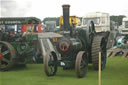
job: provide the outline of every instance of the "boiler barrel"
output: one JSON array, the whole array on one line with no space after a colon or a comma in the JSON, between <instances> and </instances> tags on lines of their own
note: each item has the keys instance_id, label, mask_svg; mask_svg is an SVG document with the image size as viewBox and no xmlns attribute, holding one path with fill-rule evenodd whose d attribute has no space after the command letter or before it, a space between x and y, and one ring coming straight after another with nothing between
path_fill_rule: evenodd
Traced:
<instances>
[{"instance_id":1,"label":"boiler barrel","mask_svg":"<svg viewBox=\"0 0 128 85\"><path fill-rule=\"evenodd\" d=\"M69 54L80 51L81 50L83 46L82 47L82 43L79 39L71 38L65 38L61 40L58 42L57 48L58 50L61 54Z\"/></svg>"}]
</instances>

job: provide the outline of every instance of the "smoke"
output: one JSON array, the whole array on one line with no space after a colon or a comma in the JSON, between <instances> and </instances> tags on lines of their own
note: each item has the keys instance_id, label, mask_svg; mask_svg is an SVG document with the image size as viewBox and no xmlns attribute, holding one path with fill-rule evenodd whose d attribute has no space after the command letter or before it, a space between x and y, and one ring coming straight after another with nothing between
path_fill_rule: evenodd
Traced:
<instances>
[{"instance_id":1,"label":"smoke","mask_svg":"<svg viewBox=\"0 0 128 85\"><path fill-rule=\"evenodd\" d=\"M26 16L29 11L31 8L31 2L28 0L0 0L0 4L1 12L0 10L1 14L1 17L22 17Z\"/></svg>"}]
</instances>

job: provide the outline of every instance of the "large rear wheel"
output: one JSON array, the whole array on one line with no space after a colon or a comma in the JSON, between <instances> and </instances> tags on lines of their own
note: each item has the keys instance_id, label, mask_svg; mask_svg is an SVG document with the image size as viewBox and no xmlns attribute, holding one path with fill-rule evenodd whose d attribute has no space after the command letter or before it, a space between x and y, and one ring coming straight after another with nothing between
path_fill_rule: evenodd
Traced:
<instances>
[{"instance_id":1,"label":"large rear wheel","mask_svg":"<svg viewBox=\"0 0 128 85\"><path fill-rule=\"evenodd\" d=\"M16 63L16 52L13 46L7 42L1 41L0 42L0 70L2 71L6 71L11 69Z\"/></svg>"},{"instance_id":2,"label":"large rear wheel","mask_svg":"<svg viewBox=\"0 0 128 85\"><path fill-rule=\"evenodd\" d=\"M92 60L93 68L96 70L98 70L99 62L99 53L101 50L101 70L103 70L105 68L106 64L106 57L107 59L106 54L107 54L106 45L106 41L104 37L102 36L95 36L92 43L92 48L91 52L92 56Z\"/></svg>"},{"instance_id":3,"label":"large rear wheel","mask_svg":"<svg viewBox=\"0 0 128 85\"><path fill-rule=\"evenodd\" d=\"M76 74L78 78L82 78L82 77L86 76L86 74L88 70L88 61L87 54L83 51L81 51L77 54L75 66Z\"/></svg>"}]
</instances>

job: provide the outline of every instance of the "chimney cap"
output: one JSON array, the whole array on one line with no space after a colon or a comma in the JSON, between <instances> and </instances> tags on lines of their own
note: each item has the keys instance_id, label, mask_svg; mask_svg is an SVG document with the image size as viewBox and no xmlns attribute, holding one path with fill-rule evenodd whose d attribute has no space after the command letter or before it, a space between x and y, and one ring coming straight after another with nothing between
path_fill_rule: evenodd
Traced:
<instances>
[{"instance_id":1,"label":"chimney cap","mask_svg":"<svg viewBox=\"0 0 128 85\"><path fill-rule=\"evenodd\" d=\"M71 6L69 4L65 4L61 6L64 8L69 8Z\"/></svg>"}]
</instances>

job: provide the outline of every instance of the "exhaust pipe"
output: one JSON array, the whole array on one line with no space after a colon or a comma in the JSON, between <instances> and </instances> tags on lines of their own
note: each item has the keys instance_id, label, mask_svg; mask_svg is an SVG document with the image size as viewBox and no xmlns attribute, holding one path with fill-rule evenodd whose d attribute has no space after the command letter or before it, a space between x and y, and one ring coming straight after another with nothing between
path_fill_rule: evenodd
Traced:
<instances>
[{"instance_id":1,"label":"exhaust pipe","mask_svg":"<svg viewBox=\"0 0 128 85\"><path fill-rule=\"evenodd\" d=\"M62 5L63 11L63 21L64 29L62 30L66 31L69 31L70 30L69 17L69 11L70 5Z\"/></svg>"}]
</instances>

